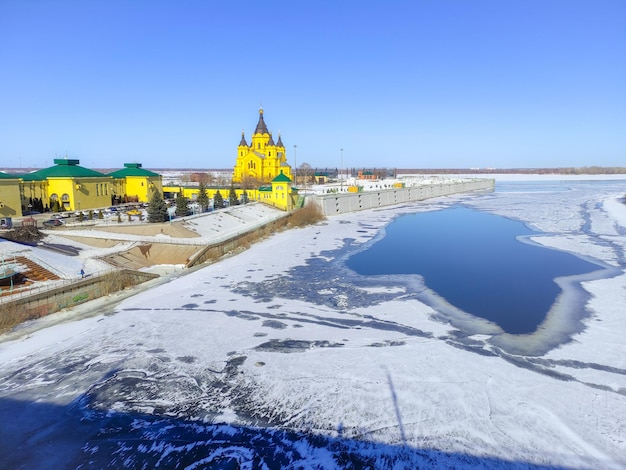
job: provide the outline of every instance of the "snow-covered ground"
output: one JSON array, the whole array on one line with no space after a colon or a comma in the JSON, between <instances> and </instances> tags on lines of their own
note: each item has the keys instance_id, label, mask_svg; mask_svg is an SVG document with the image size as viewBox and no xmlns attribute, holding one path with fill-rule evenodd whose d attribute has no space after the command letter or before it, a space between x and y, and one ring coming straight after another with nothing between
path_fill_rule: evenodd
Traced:
<instances>
[{"instance_id":1,"label":"snow-covered ground","mask_svg":"<svg viewBox=\"0 0 626 470\"><path fill-rule=\"evenodd\" d=\"M626 468L626 206L618 201L626 192L626 181L569 182L543 188L524 187L490 194L459 196L329 218L324 224L279 233L244 252L142 292L119 303L82 305L74 319L36 330L27 325L0 342L0 464L5 468L509 468ZM383 227L401 213L445 208L458 203L522 221L545 234L533 238L536 243L569 251L605 264L612 277L585 281L583 287L590 295L578 328L564 339L556 321L548 321L541 336L516 340L551 345L543 355L513 354L499 344L501 334L478 323L451 323L415 296L414 283L398 277L360 278L343 266L344 259L377 236Z\"/></svg>"},{"instance_id":2,"label":"snow-covered ground","mask_svg":"<svg viewBox=\"0 0 626 470\"><path fill-rule=\"evenodd\" d=\"M81 269L90 274L112 270L111 266L100 259L108 255L125 251L139 244L146 243L168 243L180 245L193 245L199 247L229 239L285 216L285 212L259 203L252 203L186 217L174 222L196 236L176 237L164 233L150 234L152 224L135 222L131 223L113 224L96 220L82 228L42 230L46 235L46 245L66 246L70 245L76 248L76 256L66 256L40 246L29 246L6 241L0 238L0 264L21 271L19 263L16 267L13 258L20 256L27 257L64 279L72 279L79 278ZM105 247L96 247L76 240L76 237L103 239L114 242L113 246ZM105 229L122 229L119 233ZM74 237L71 241L67 239L66 235Z\"/></svg>"}]
</instances>

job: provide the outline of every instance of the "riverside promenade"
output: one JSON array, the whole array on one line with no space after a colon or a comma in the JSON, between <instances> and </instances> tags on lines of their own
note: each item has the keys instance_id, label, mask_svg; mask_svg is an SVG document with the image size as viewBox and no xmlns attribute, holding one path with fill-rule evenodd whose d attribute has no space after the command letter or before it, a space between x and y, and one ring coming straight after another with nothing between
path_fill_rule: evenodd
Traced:
<instances>
[{"instance_id":1,"label":"riverside promenade","mask_svg":"<svg viewBox=\"0 0 626 470\"><path fill-rule=\"evenodd\" d=\"M409 182L403 187L395 187L387 189L372 189L360 192L336 193L312 196L312 198L321 209L325 216L329 216L399 204L418 201L455 194L479 191L493 191L495 186L495 179L462 178L464 179L441 179L417 182Z\"/></svg>"}]
</instances>

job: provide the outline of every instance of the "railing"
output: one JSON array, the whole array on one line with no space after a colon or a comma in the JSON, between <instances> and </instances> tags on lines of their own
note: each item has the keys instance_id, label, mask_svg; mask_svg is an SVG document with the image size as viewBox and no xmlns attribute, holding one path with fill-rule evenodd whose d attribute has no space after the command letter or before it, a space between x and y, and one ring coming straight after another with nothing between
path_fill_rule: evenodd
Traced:
<instances>
[{"instance_id":1,"label":"railing","mask_svg":"<svg viewBox=\"0 0 626 470\"><path fill-rule=\"evenodd\" d=\"M0 304L5 303L41 294L50 291L82 282L86 279L94 280L112 273L121 271L121 268L116 268L112 267L107 269L103 269L85 278L64 279L51 281L41 281L43 284L32 285L15 288L8 293L4 292L0 297Z\"/></svg>"}]
</instances>

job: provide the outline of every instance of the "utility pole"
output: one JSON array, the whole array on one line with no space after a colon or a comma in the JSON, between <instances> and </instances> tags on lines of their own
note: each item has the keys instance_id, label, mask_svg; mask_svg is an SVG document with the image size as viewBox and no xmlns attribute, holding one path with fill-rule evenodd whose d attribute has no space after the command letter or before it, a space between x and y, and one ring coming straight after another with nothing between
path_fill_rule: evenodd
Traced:
<instances>
[{"instance_id":1,"label":"utility pole","mask_svg":"<svg viewBox=\"0 0 626 470\"><path fill-rule=\"evenodd\" d=\"M297 145L293 144L294 150L294 183L296 186L297 188Z\"/></svg>"},{"instance_id":2,"label":"utility pole","mask_svg":"<svg viewBox=\"0 0 626 470\"><path fill-rule=\"evenodd\" d=\"M341 193L343 190L343 178L341 178L341 173L343 173L343 148L340 149L341 154L340 167L340 185Z\"/></svg>"}]
</instances>

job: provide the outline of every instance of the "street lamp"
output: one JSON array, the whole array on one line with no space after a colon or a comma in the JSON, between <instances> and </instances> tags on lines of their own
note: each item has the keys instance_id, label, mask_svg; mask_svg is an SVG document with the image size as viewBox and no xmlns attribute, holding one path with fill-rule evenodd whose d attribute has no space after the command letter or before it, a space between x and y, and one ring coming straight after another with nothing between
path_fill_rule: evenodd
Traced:
<instances>
[{"instance_id":1,"label":"street lamp","mask_svg":"<svg viewBox=\"0 0 626 470\"><path fill-rule=\"evenodd\" d=\"M293 144L294 150L294 183L296 186L297 188L297 157L296 153L297 149L297 145Z\"/></svg>"},{"instance_id":2,"label":"street lamp","mask_svg":"<svg viewBox=\"0 0 626 470\"><path fill-rule=\"evenodd\" d=\"M343 170L343 148L340 149L341 154L340 167L340 171L342 174ZM340 183L341 193L343 189L343 180L340 176Z\"/></svg>"}]
</instances>

